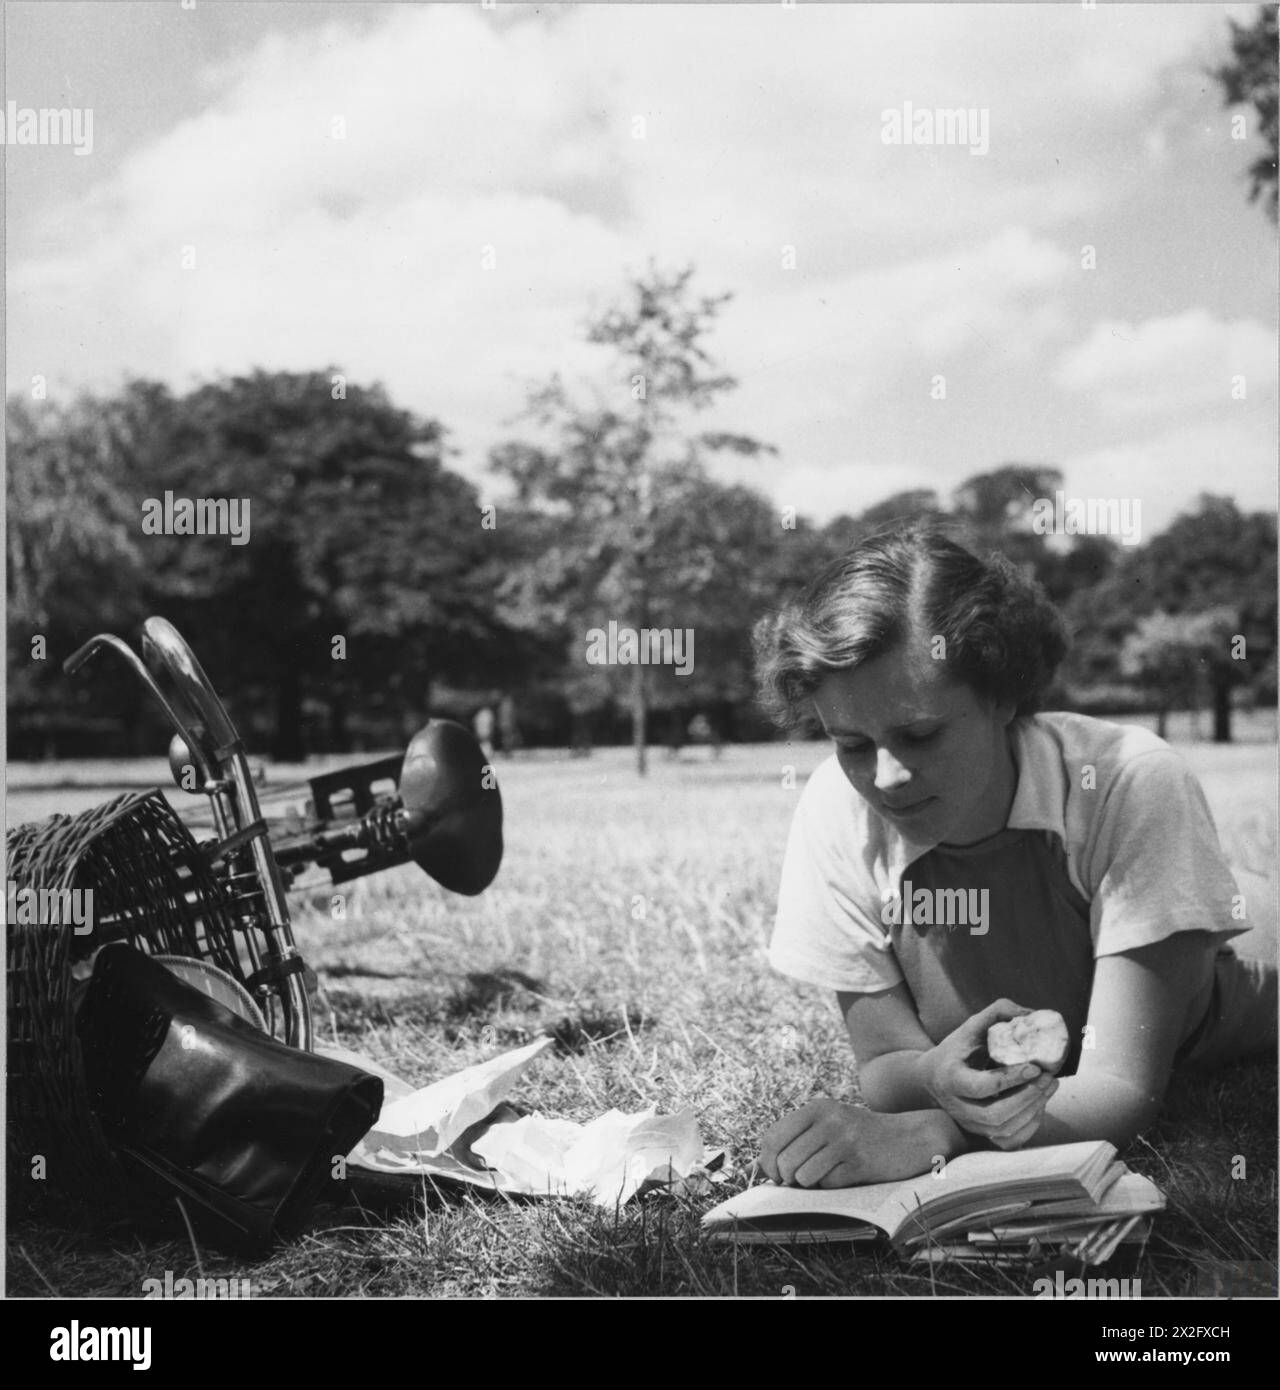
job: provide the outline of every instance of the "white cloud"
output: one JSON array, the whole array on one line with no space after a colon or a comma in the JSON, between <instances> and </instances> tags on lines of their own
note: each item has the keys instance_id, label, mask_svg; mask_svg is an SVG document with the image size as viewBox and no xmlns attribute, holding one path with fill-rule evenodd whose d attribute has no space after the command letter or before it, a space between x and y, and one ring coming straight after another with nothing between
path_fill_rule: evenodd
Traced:
<instances>
[{"instance_id":1,"label":"white cloud","mask_svg":"<svg viewBox=\"0 0 1280 1390\"><path fill-rule=\"evenodd\" d=\"M787 468L775 479L770 479L764 489L773 501L780 514L783 507L794 507L799 514L823 525L840 514L857 515L892 494L919 488L935 488L945 497L948 487L921 470L904 468L900 463L881 459L859 462L849 459L823 464L808 464Z\"/></svg>"},{"instance_id":2,"label":"white cloud","mask_svg":"<svg viewBox=\"0 0 1280 1390\"><path fill-rule=\"evenodd\" d=\"M1115 416L1163 415L1232 404L1233 383L1242 376L1247 395L1267 397L1275 394L1277 339L1274 331L1253 320L1222 322L1202 308L1135 324L1110 319L1097 324L1085 340L1063 353L1055 373L1056 382L1067 391L1092 395L1102 411Z\"/></svg>"},{"instance_id":3,"label":"white cloud","mask_svg":"<svg viewBox=\"0 0 1280 1390\"><path fill-rule=\"evenodd\" d=\"M1063 461L1064 490L1069 497L1136 497L1141 503L1143 538L1161 530L1201 492L1234 497L1242 510L1275 511L1277 479L1277 436L1272 412L1257 411L1226 418L1221 422L1194 422L1173 427L1135 441L1119 442L1070 456Z\"/></svg>"}]
</instances>

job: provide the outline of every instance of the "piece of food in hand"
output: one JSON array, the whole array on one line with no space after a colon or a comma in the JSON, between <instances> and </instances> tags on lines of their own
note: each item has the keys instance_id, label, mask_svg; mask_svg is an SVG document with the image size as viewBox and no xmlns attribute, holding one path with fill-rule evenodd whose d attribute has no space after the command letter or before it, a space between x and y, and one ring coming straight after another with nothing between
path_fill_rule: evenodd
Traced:
<instances>
[{"instance_id":1,"label":"piece of food in hand","mask_svg":"<svg viewBox=\"0 0 1280 1390\"><path fill-rule=\"evenodd\" d=\"M1004 1066L1032 1063L1049 1072L1056 1072L1065 1059L1069 1044L1068 1031L1063 1017L1054 1010L1037 1010L1009 1021L992 1024L987 1033L987 1049L992 1061Z\"/></svg>"}]
</instances>

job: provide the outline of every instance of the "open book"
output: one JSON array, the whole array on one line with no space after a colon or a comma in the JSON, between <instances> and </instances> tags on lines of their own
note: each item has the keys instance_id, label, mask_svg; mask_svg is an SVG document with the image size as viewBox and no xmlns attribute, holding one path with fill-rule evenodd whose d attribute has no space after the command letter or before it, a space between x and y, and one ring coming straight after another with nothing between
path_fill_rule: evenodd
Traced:
<instances>
[{"instance_id":1,"label":"open book","mask_svg":"<svg viewBox=\"0 0 1280 1390\"><path fill-rule=\"evenodd\" d=\"M829 1190L762 1185L738 1194L707 1212L702 1223L710 1238L752 1243L805 1243L872 1240L884 1233L900 1250L945 1236L965 1242L993 1231L1009 1243L1080 1230L1161 1209L1165 1199L1155 1186L1117 1161L1115 1147L1106 1141L1087 1141L1011 1152L971 1152L952 1159L939 1171L908 1180Z\"/></svg>"}]
</instances>

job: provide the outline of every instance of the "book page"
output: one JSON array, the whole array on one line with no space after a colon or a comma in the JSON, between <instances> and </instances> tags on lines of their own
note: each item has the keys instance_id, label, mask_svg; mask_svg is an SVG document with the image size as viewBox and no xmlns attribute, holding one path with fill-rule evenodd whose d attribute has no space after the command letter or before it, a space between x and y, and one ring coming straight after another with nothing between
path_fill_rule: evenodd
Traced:
<instances>
[{"instance_id":1,"label":"book page","mask_svg":"<svg viewBox=\"0 0 1280 1390\"><path fill-rule=\"evenodd\" d=\"M938 1176L930 1173L909 1180L826 1190L814 1190L765 1184L733 1197L704 1216L704 1225L736 1220L781 1224L781 1218L794 1215L825 1215L837 1220L866 1222L893 1236L922 1210L963 1208L967 1196L1009 1186L1020 1197L1042 1184L1052 1192L1085 1180L1084 1175L1106 1166L1114 1156L1114 1147L1102 1140L1009 1152L982 1151L964 1154L950 1161Z\"/></svg>"},{"instance_id":2,"label":"book page","mask_svg":"<svg viewBox=\"0 0 1280 1390\"><path fill-rule=\"evenodd\" d=\"M1070 1225L1073 1217L1094 1220L1144 1214L1164 1209L1166 1202L1164 1194L1148 1178L1126 1171L1110 1188L1101 1202L1096 1204L1085 1201L1034 1203L1025 1218L995 1228L994 1235L1003 1238L1013 1238Z\"/></svg>"},{"instance_id":3,"label":"book page","mask_svg":"<svg viewBox=\"0 0 1280 1390\"><path fill-rule=\"evenodd\" d=\"M903 1185L899 1181L849 1188L827 1189L808 1189L780 1186L768 1183L754 1187L727 1200L704 1215L703 1225L727 1224L735 1220L784 1225L785 1219L800 1216L825 1216L834 1220L866 1223L891 1233L882 1223L882 1209L887 1199Z\"/></svg>"},{"instance_id":4,"label":"book page","mask_svg":"<svg viewBox=\"0 0 1280 1390\"><path fill-rule=\"evenodd\" d=\"M1015 1152L979 1151L963 1154L948 1162L939 1174L930 1174L891 1186L876 1224L895 1236L909 1224L924 1228L937 1218L958 1216L975 1208L975 1203L998 1194L1035 1200L1041 1191L1048 1197L1087 1199L1089 1190L1114 1159L1115 1147L1105 1141L1083 1141L1070 1144L1020 1150Z\"/></svg>"}]
</instances>

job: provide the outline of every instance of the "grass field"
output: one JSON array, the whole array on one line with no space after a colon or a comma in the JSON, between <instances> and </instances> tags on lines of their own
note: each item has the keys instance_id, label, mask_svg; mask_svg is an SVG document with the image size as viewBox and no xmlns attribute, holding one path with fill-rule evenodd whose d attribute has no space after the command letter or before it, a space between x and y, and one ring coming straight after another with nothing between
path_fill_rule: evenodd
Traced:
<instances>
[{"instance_id":1,"label":"grass field","mask_svg":"<svg viewBox=\"0 0 1280 1390\"><path fill-rule=\"evenodd\" d=\"M798 791L784 787L784 767L794 766L797 789L826 750L815 744L730 747L718 763L697 749L672 762L660 749L643 784L624 750L604 750L582 761L536 756L499 765L507 819L507 856L495 887L476 900L452 898L412 868L353 883L347 921L330 921L327 894L297 902L299 943L322 981L317 1029L419 1084L551 1030L561 1045L532 1065L515 1099L551 1115L586 1121L610 1108L695 1111L706 1143L727 1148L739 1177L712 1198L653 1197L610 1213L584 1203L432 1198L391 1219L372 1219L355 1210L327 1210L307 1236L263 1262L246 1267L181 1240L161 1243L77 1220L10 1227L8 1293L137 1295L148 1277L247 1276L255 1296L661 1296L1030 1293L1028 1276L913 1269L886 1253L739 1251L706 1245L698 1230L700 1212L742 1183L762 1129L780 1113L817 1094L857 1098L856 1072L832 999L771 974L764 959L786 831ZM1166 1189L1170 1202L1135 1273L1145 1294L1186 1294L1213 1264L1276 1260L1276 1068L1257 1065L1177 1088L1158 1127L1124 1156ZM1254 744L1182 746L1207 788L1229 858L1271 874L1276 860L1274 750ZM57 776L41 768L46 791L10 792L10 822L50 809ZM1246 1158L1245 1177L1231 1177L1236 1155Z\"/></svg>"}]
</instances>

